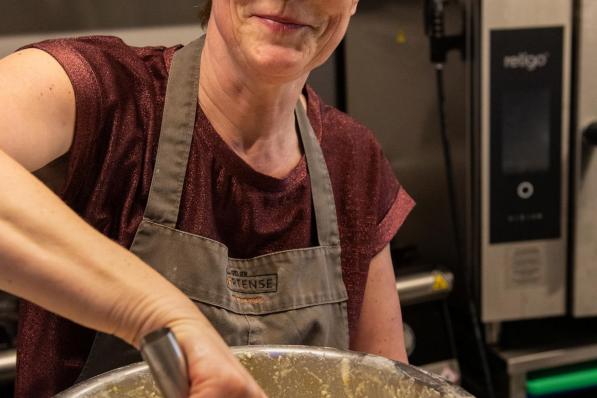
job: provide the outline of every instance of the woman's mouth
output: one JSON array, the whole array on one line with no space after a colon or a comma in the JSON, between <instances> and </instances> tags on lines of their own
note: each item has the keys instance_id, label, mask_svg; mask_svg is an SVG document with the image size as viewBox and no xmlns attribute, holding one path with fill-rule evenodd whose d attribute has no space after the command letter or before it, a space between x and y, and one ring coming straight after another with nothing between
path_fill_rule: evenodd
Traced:
<instances>
[{"instance_id":1,"label":"woman's mouth","mask_svg":"<svg viewBox=\"0 0 597 398\"><path fill-rule=\"evenodd\" d=\"M310 27L310 25L305 24L295 20L285 17L278 16L272 15L254 15L258 20L270 29L275 32L293 32L301 30L301 29Z\"/></svg>"}]
</instances>

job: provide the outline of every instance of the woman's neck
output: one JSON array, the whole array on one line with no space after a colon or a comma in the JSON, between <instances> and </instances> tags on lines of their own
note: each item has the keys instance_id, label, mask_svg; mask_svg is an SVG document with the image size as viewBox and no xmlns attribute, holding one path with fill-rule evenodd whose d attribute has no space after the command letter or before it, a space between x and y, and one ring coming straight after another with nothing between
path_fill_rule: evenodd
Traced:
<instances>
[{"instance_id":1,"label":"woman's neck","mask_svg":"<svg viewBox=\"0 0 597 398\"><path fill-rule=\"evenodd\" d=\"M216 43L223 39L216 33L207 38L201 61L200 71L199 100L203 111L216 131L235 152L257 171L279 178L286 176L298 163L301 157L300 146L295 128L294 110L307 77L289 83L277 84L265 82L258 76L250 76L235 63L229 53L225 43Z\"/></svg>"}]
</instances>

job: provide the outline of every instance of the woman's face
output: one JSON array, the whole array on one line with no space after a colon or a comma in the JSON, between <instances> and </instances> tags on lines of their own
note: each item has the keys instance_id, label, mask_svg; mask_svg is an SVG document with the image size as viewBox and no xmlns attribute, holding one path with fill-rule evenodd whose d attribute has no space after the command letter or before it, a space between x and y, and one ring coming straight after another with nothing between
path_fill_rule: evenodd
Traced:
<instances>
[{"instance_id":1,"label":"woman's face","mask_svg":"<svg viewBox=\"0 0 597 398\"><path fill-rule=\"evenodd\" d=\"M331 54L344 36L350 17L354 14L358 0L213 0L211 18L207 32L214 28L218 30L234 59L241 67L270 79L288 81L301 77L323 63Z\"/></svg>"}]
</instances>

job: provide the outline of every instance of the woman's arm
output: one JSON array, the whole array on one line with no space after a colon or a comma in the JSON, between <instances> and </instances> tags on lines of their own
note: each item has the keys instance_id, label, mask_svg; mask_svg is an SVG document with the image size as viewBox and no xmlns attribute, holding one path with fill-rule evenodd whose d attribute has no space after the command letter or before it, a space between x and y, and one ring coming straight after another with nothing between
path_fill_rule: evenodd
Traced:
<instances>
[{"instance_id":1,"label":"woman's arm","mask_svg":"<svg viewBox=\"0 0 597 398\"><path fill-rule=\"evenodd\" d=\"M75 124L75 100L72 86L66 73L55 59L43 51L35 49L26 49L0 60L0 149L31 171L39 169L67 152L72 144Z\"/></svg>"},{"instance_id":2,"label":"woman's arm","mask_svg":"<svg viewBox=\"0 0 597 398\"><path fill-rule=\"evenodd\" d=\"M71 85L58 63L45 53L35 50L27 51L0 61L0 289L29 300L49 310L88 327L115 335L136 346L146 333L162 327L171 327L188 358L193 397L214 396L250 397L263 396L259 388L229 351L226 345L199 310L177 289L134 255L102 235L86 223L28 171L42 166L66 152L70 146L74 128L74 98Z\"/></svg>"},{"instance_id":3,"label":"woman's arm","mask_svg":"<svg viewBox=\"0 0 597 398\"><path fill-rule=\"evenodd\" d=\"M85 326L115 335L138 347L141 338L150 331L163 327L170 327L179 340L188 360L193 392L192 397L214 396L263 397L261 391L231 354L224 342L197 308L177 289L134 255L102 235L89 226L48 189L15 161L0 151L0 256L0 289L24 298Z\"/></svg>"},{"instance_id":4,"label":"woman's arm","mask_svg":"<svg viewBox=\"0 0 597 398\"><path fill-rule=\"evenodd\" d=\"M392 359L408 363L408 359L405 351L402 320L399 301L389 246L388 245L371 260L360 318L358 322L355 338L353 339L351 349L383 356Z\"/></svg>"}]
</instances>

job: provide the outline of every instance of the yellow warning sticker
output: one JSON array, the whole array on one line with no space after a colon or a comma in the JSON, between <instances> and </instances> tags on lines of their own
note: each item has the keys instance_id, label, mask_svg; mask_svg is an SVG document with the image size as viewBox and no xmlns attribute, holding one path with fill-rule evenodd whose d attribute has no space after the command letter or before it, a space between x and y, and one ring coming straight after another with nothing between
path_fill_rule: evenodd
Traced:
<instances>
[{"instance_id":1,"label":"yellow warning sticker","mask_svg":"<svg viewBox=\"0 0 597 398\"><path fill-rule=\"evenodd\" d=\"M405 44L407 43L407 39L406 34L403 30L401 30L396 34L395 39L396 43L400 45Z\"/></svg>"},{"instance_id":2,"label":"yellow warning sticker","mask_svg":"<svg viewBox=\"0 0 597 398\"><path fill-rule=\"evenodd\" d=\"M442 274L436 274L434 278L434 283L432 287L433 292L434 291L439 291L446 290L449 288L449 284L445 278Z\"/></svg>"}]
</instances>

